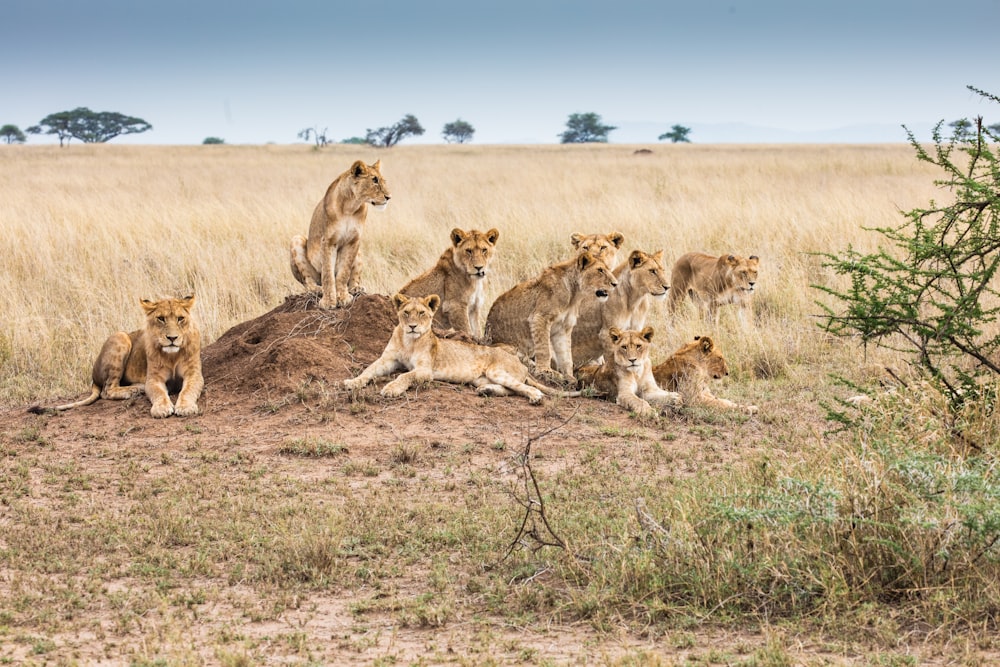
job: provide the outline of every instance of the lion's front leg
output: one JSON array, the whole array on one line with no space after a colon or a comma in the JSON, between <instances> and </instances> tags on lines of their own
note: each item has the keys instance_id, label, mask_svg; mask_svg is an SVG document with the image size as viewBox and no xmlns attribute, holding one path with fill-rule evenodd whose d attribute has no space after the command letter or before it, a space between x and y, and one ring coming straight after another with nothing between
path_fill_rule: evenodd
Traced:
<instances>
[{"instance_id":1,"label":"lion's front leg","mask_svg":"<svg viewBox=\"0 0 1000 667\"><path fill-rule=\"evenodd\" d=\"M360 280L360 267L355 264L359 258L359 251L360 243L358 238L348 243L340 245L337 249L335 260L335 281L336 307L344 307L350 305L356 292L349 291L349 285L354 285L355 288L359 287L356 282ZM327 292L324 288L324 299ZM357 278L354 277L357 270Z\"/></svg>"},{"instance_id":2,"label":"lion's front leg","mask_svg":"<svg viewBox=\"0 0 1000 667\"><path fill-rule=\"evenodd\" d=\"M347 286L348 293L352 296L356 296L365 292L361 284L361 279L363 264L363 256L359 248L354 257Z\"/></svg>"},{"instance_id":3,"label":"lion's front leg","mask_svg":"<svg viewBox=\"0 0 1000 667\"><path fill-rule=\"evenodd\" d=\"M382 388L381 395L387 397L396 397L401 395L414 385L433 380L433 375L429 368L418 368L402 374Z\"/></svg>"},{"instance_id":4,"label":"lion's front leg","mask_svg":"<svg viewBox=\"0 0 1000 667\"><path fill-rule=\"evenodd\" d=\"M383 353L380 357L371 364L356 378L344 380L343 385L346 389L355 390L362 388L377 378L389 375L401 368L395 356Z\"/></svg>"},{"instance_id":5,"label":"lion's front leg","mask_svg":"<svg viewBox=\"0 0 1000 667\"><path fill-rule=\"evenodd\" d=\"M193 416L198 414L199 410L197 402L202 392L204 383L200 362L190 368L185 375L183 381L183 385L178 396L177 402L174 408L174 414L178 416Z\"/></svg>"},{"instance_id":6,"label":"lion's front leg","mask_svg":"<svg viewBox=\"0 0 1000 667\"><path fill-rule=\"evenodd\" d=\"M639 392L646 401L657 405L675 408L679 408L683 404L682 396L678 393L664 390L657 385L650 370L646 378L644 378L640 387Z\"/></svg>"},{"instance_id":7,"label":"lion's front leg","mask_svg":"<svg viewBox=\"0 0 1000 667\"><path fill-rule=\"evenodd\" d=\"M627 410L633 412L642 417L656 417L660 413L645 400L630 391L620 391L616 399L616 403Z\"/></svg>"},{"instance_id":8,"label":"lion's front leg","mask_svg":"<svg viewBox=\"0 0 1000 667\"><path fill-rule=\"evenodd\" d=\"M339 259L340 250L335 240L324 238L322 252L322 268L321 272L322 290L322 296L318 305L320 309L332 309L338 306L336 270Z\"/></svg>"},{"instance_id":9,"label":"lion's front leg","mask_svg":"<svg viewBox=\"0 0 1000 667\"><path fill-rule=\"evenodd\" d=\"M567 379L573 379L572 340L572 329L564 326L554 326L551 334L553 351L557 370Z\"/></svg>"},{"instance_id":10,"label":"lion's front leg","mask_svg":"<svg viewBox=\"0 0 1000 667\"><path fill-rule=\"evenodd\" d=\"M174 406L170 399L167 387L164 381L148 376L145 385L145 392L152 402L151 415L155 418L164 418L174 414Z\"/></svg>"},{"instance_id":11,"label":"lion's front leg","mask_svg":"<svg viewBox=\"0 0 1000 667\"><path fill-rule=\"evenodd\" d=\"M529 330L531 335L536 374L553 375L551 342L552 322L546 318L544 314L536 314L531 317L529 323Z\"/></svg>"}]
</instances>

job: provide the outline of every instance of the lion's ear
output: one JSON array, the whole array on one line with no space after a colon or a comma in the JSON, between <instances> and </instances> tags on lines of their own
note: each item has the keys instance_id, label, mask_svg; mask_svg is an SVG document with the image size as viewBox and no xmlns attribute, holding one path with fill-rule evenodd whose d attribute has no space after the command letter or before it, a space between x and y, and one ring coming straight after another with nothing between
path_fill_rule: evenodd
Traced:
<instances>
[{"instance_id":1,"label":"lion's ear","mask_svg":"<svg viewBox=\"0 0 1000 667\"><path fill-rule=\"evenodd\" d=\"M380 172L380 166L381 162L379 158L371 165L371 169L375 170Z\"/></svg>"},{"instance_id":2,"label":"lion's ear","mask_svg":"<svg viewBox=\"0 0 1000 667\"><path fill-rule=\"evenodd\" d=\"M580 244L583 238L582 234L578 233L573 233L571 237L571 242L574 248L577 248Z\"/></svg>"},{"instance_id":3,"label":"lion's ear","mask_svg":"<svg viewBox=\"0 0 1000 667\"><path fill-rule=\"evenodd\" d=\"M641 337L647 341L647 342L651 342L654 334L654 328L650 326L646 326L641 332Z\"/></svg>"},{"instance_id":4,"label":"lion's ear","mask_svg":"<svg viewBox=\"0 0 1000 667\"><path fill-rule=\"evenodd\" d=\"M179 300L184 307L189 310L194 306L195 301L195 297L194 293L184 297Z\"/></svg>"},{"instance_id":5,"label":"lion's ear","mask_svg":"<svg viewBox=\"0 0 1000 667\"><path fill-rule=\"evenodd\" d=\"M652 255L653 260L654 259L661 264L663 263L664 250L662 249Z\"/></svg>"},{"instance_id":6,"label":"lion's ear","mask_svg":"<svg viewBox=\"0 0 1000 667\"><path fill-rule=\"evenodd\" d=\"M362 160L358 160L353 163L350 169L355 179L362 176L366 170L366 166Z\"/></svg>"},{"instance_id":7,"label":"lion's ear","mask_svg":"<svg viewBox=\"0 0 1000 667\"><path fill-rule=\"evenodd\" d=\"M632 269L634 269L641 265L645 259L645 255L642 251L638 250L633 250L629 257L629 264Z\"/></svg>"},{"instance_id":8,"label":"lion's ear","mask_svg":"<svg viewBox=\"0 0 1000 667\"><path fill-rule=\"evenodd\" d=\"M487 241L491 245L495 245L497 241L499 236L499 231L495 228L493 228L486 232Z\"/></svg>"},{"instance_id":9,"label":"lion's ear","mask_svg":"<svg viewBox=\"0 0 1000 667\"><path fill-rule=\"evenodd\" d=\"M401 309L404 305L408 303L410 299L405 295L401 293L397 293L393 296L392 301L396 310Z\"/></svg>"},{"instance_id":10,"label":"lion's ear","mask_svg":"<svg viewBox=\"0 0 1000 667\"><path fill-rule=\"evenodd\" d=\"M618 343L621 339L623 332L617 327L612 326L609 330L609 336L613 344L614 343Z\"/></svg>"},{"instance_id":11,"label":"lion's ear","mask_svg":"<svg viewBox=\"0 0 1000 667\"><path fill-rule=\"evenodd\" d=\"M711 338L707 336L702 336L704 337L696 338L696 340L700 340L701 347L704 353L710 353L714 347L714 343Z\"/></svg>"},{"instance_id":12,"label":"lion's ear","mask_svg":"<svg viewBox=\"0 0 1000 667\"><path fill-rule=\"evenodd\" d=\"M147 299L140 299L140 304L143 309L147 315L153 312L158 306L157 302Z\"/></svg>"},{"instance_id":13,"label":"lion's ear","mask_svg":"<svg viewBox=\"0 0 1000 667\"><path fill-rule=\"evenodd\" d=\"M731 254L727 256L726 261L727 264L734 266L738 265L738 260L736 256Z\"/></svg>"},{"instance_id":14,"label":"lion's ear","mask_svg":"<svg viewBox=\"0 0 1000 667\"><path fill-rule=\"evenodd\" d=\"M456 247L464 240L466 236L466 232L458 228L454 228L450 233L450 237L452 244Z\"/></svg>"},{"instance_id":15,"label":"lion's ear","mask_svg":"<svg viewBox=\"0 0 1000 667\"><path fill-rule=\"evenodd\" d=\"M613 232L609 235L609 239L616 248L621 248L624 243L625 239L624 235L618 232Z\"/></svg>"},{"instance_id":16,"label":"lion's ear","mask_svg":"<svg viewBox=\"0 0 1000 667\"><path fill-rule=\"evenodd\" d=\"M588 251L585 251L580 254L577 259L576 263L579 270L583 271L596 262L596 258Z\"/></svg>"},{"instance_id":17,"label":"lion's ear","mask_svg":"<svg viewBox=\"0 0 1000 667\"><path fill-rule=\"evenodd\" d=\"M441 299L439 295L435 294L431 294L426 297L422 300L425 305L433 312L437 310L441 303Z\"/></svg>"}]
</instances>

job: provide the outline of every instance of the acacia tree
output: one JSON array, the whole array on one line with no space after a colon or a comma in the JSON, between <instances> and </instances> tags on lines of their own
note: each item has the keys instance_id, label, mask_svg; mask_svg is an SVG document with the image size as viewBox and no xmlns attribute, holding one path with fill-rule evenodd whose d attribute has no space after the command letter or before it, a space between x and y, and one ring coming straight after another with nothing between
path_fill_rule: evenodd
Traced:
<instances>
[{"instance_id":1,"label":"acacia tree","mask_svg":"<svg viewBox=\"0 0 1000 667\"><path fill-rule=\"evenodd\" d=\"M304 141L309 142L311 136L314 140L316 149L317 148L325 147L329 142L327 138L327 134L328 128L324 128L322 132L316 127L301 129L297 136Z\"/></svg>"},{"instance_id":2,"label":"acacia tree","mask_svg":"<svg viewBox=\"0 0 1000 667\"><path fill-rule=\"evenodd\" d=\"M367 128L365 142L373 146L391 147L408 136L418 136L424 134L424 129L414 115L408 114L394 125L373 130Z\"/></svg>"},{"instance_id":3,"label":"acacia tree","mask_svg":"<svg viewBox=\"0 0 1000 667\"><path fill-rule=\"evenodd\" d=\"M21 131L18 126L11 124L7 124L0 127L0 136L6 144L20 143L24 143L26 139L24 132Z\"/></svg>"},{"instance_id":4,"label":"acacia tree","mask_svg":"<svg viewBox=\"0 0 1000 667\"><path fill-rule=\"evenodd\" d=\"M614 126L603 125L598 114L591 112L571 114L567 122L567 129L559 135L561 143L584 143L595 142L606 143L608 139L608 134L618 128Z\"/></svg>"},{"instance_id":5,"label":"acacia tree","mask_svg":"<svg viewBox=\"0 0 1000 667\"><path fill-rule=\"evenodd\" d=\"M953 124L954 132L949 140L942 139L943 120L933 129L933 150L926 149L907 128L907 135L918 160L941 167L946 177L935 182L950 191L955 199L949 205L915 209L905 213L906 221L898 227L873 229L893 246L868 255L849 249L840 254L823 254L825 266L851 279L847 289L814 286L836 298L839 308L820 304L825 312L822 325L833 334L859 336L862 342L911 353L915 367L939 382L955 405L975 395L976 377L985 374L1000 375L1000 336L995 325L1000 311L997 273L1000 268L1000 156L994 151L1000 137L979 119L968 128ZM968 85L968 89L993 102L1000 102L998 97Z\"/></svg>"},{"instance_id":6,"label":"acacia tree","mask_svg":"<svg viewBox=\"0 0 1000 667\"><path fill-rule=\"evenodd\" d=\"M443 138L449 143L465 143L471 140L475 130L471 124L458 118L457 120L444 125L442 132Z\"/></svg>"},{"instance_id":7,"label":"acacia tree","mask_svg":"<svg viewBox=\"0 0 1000 667\"><path fill-rule=\"evenodd\" d=\"M690 128L677 124L676 124L671 127L671 131L661 134L657 139L661 141L668 139L673 143L690 143L688 136L691 132Z\"/></svg>"},{"instance_id":8,"label":"acacia tree","mask_svg":"<svg viewBox=\"0 0 1000 667\"><path fill-rule=\"evenodd\" d=\"M95 112L85 107L80 107L73 110L54 113L42 119L38 124L27 129L28 133L41 134L54 134L58 136L61 146L72 137L86 143L104 143L120 135L141 133L152 129L151 125L143 119L129 116L116 112Z\"/></svg>"}]
</instances>

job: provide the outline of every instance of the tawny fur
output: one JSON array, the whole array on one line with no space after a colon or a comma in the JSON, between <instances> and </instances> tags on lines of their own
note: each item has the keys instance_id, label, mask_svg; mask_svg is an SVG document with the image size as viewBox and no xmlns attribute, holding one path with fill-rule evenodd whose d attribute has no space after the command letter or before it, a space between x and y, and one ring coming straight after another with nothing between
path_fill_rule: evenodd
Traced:
<instances>
[{"instance_id":1,"label":"tawny fur","mask_svg":"<svg viewBox=\"0 0 1000 667\"><path fill-rule=\"evenodd\" d=\"M498 229L491 229L485 233L475 230L464 231L457 228L450 232L451 246L445 250L434 266L405 285L399 292L412 297L421 297L436 293L441 297L442 303L435 316L435 326L441 329L451 329L477 337L481 336L482 315L487 275L499 235Z\"/></svg>"},{"instance_id":2,"label":"tawny fur","mask_svg":"<svg viewBox=\"0 0 1000 667\"><path fill-rule=\"evenodd\" d=\"M641 330L646 324L653 299L662 299L666 297L669 287L663 262L663 250L650 254L635 249L625 261L613 270L618 284L605 302L587 301L582 305L572 336L572 352L574 365L578 367L595 362L606 353L605 346L608 341L607 333L612 326L625 330Z\"/></svg>"},{"instance_id":3,"label":"tawny fur","mask_svg":"<svg viewBox=\"0 0 1000 667\"><path fill-rule=\"evenodd\" d=\"M745 314L750 308L758 275L759 259L756 255L745 258L733 254L717 256L694 252L685 254L674 263L671 275L671 290L667 306L672 316L686 297L690 296L697 306L703 319L707 322L718 324L720 305L737 304L741 307L739 314L741 322L745 323Z\"/></svg>"},{"instance_id":4,"label":"tawny fur","mask_svg":"<svg viewBox=\"0 0 1000 667\"><path fill-rule=\"evenodd\" d=\"M650 359L650 346L654 332L653 328L647 326L640 331L624 330L612 326L607 333L607 352L603 366L586 366L579 369L579 387L590 386L595 392L631 412L644 417L657 416L664 407L681 407L682 399L679 393L664 390L655 382Z\"/></svg>"},{"instance_id":5,"label":"tawny fur","mask_svg":"<svg viewBox=\"0 0 1000 667\"><path fill-rule=\"evenodd\" d=\"M617 231L606 234L588 234L576 233L572 234L571 239L575 254L590 252L610 267L615 267L617 263L617 255L625 240L624 235Z\"/></svg>"},{"instance_id":6,"label":"tawny fur","mask_svg":"<svg viewBox=\"0 0 1000 667\"><path fill-rule=\"evenodd\" d=\"M551 366L566 379L572 378L573 369L572 346L572 334L581 306L588 301L606 300L618 282L606 264L589 252L583 252L573 258L548 267L537 277L519 284L499 296L491 307L486 324L485 338L488 343L511 345L524 360L534 359L534 373L554 376Z\"/></svg>"},{"instance_id":7,"label":"tawny fur","mask_svg":"<svg viewBox=\"0 0 1000 667\"><path fill-rule=\"evenodd\" d=\"M545 395L568 397L580 396L579 392L561 392L545 386L530 376L528 368L512 353L498 347L485 346L459 340L445 339L436 336L432 327L434 315L441 302L440 297L435 294L420 298L397 294L392 299L397 309L398 323L381 356L354 379L345 380L343 384L346 389L359 389L375 379L400 371L405 371L382 388L381 395L388 397L398 396L414 385L434 380L475 386L481 395L504 396L512 392L527 397L531 403L539 403Z\"/></svg>"},{"instance_id":8,"label":"tawny fur","mask_svg":"<svg viewBox=\"0 0 1000 667\"><path fill-rule=\"evenodd\" d=\"M297 235L292 238L290 250L291 269L294 277L310 291L323 290L318 307L326 309L349 305L357 294L364 291L361 282L362 261L359 252L360 242L370 205L382 209L389 203L390 193L380 171L380 160L369 166L359 160L334 180L313 212L308 237Z\"/></svg>"},{"instance_id":9,"label":"tawny fur","mask_svg":"<svg viewBox=\"0 0 1000 667\"><path fill-rule=\"evenodd\" d=\"M197 403L204 385L201 363L201 344L200 333L191 313L195 299L193 295L181 299L141 300L141 305L147 315L145 328L129 333L118 331L106 340L93 366L91 395L84 399L52 408L61 411L92 404L99 399L124 400L146 393L152 403L151 416L160 418L172 415L183 416L197 415L199 411ZM176 405L171 402L170 395L173 391L178 393Z\"/></svg>"},{"instance_id":10,"label":"tawny fur","mask_svg":"<svg viewBox=\"0 0 1000 667\"><path fill-rule=\"evenodd\" d=\"M707 336L698 336L691 342L686 344L673 353L668 359L653 368L653 375L658 385L666 390L678 392L683 396L685 404L695 404L699 403L713 407L739 410L752 415L758 411L757 406L740 404L714 396L708 387L709 379L721 379L729 374L728 366L724 357L718 350L711 338Z\"/></svg>"}]
</instances>

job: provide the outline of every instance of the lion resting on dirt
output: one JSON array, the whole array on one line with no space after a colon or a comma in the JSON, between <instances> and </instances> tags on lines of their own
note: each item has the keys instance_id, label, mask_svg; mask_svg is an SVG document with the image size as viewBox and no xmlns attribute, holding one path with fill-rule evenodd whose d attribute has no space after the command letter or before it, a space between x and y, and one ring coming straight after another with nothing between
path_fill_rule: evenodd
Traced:
<instances>
[{"instance_id":1,"label":"lion resting on dirt","mask_svg":"<svg viewBox=\"0 0 1000 667\"><path fill-rule=\"evenodd\" d=\"M740 320L744 323L744 313L750 305L758 274L759 257L752 255L746 258L731 254L716 257L702 253L692 252L684 255L675 262L671 276L672 289L668 303L669 312L673 314L686 297L690 296L697 305L704 319L718 324L718 307L730 303L741 305Z\"/></svg>"},{"instance_id":2,"label":"lion resting on dirt","mask_svg":"<svg viewBox=\"0 0 1000 667\"><path fill-rule=\"evenodd\" d=\"M567 379L573 378L572 333L582 304L587 301L606 300L617 284L613 273L604 262L589 252L582 252L574 258L547 267L538 277L521 283L499 296L490 309L486 323L485 339L492 344L506 344L515 348L523 360L534 358L535 374L554 375L551 366L554 357L556 370Z\"/></svg>"},{"instance_id":3,"label":"lion resting on dirt","mask_svg":"<svg viewBox=\"0 0 1000 667\"><path fill-rule=\"evenodd\" d=\"M193 295L181 299L141 300L141 305L146 314L146 328L128 333L119 331L106 340L93 366L91 395L82 400L54 407L60 411L91 404L100 399L125 400L145 393L152 401L151 416L158 418L174 415L189 416L199 413L197 402L204 386L201 362L201 344L200 333L190 314L195 299ZM176 405L171 403L170 396L174 392L178 393ZM34 413L42 410L33 408Z\"/></svg>"},{"instance_id":4,"label":"lion resting on dirt","mask_svg":"<svg viewBox=\"0 0 1000 667\"><path fill-rule=\"evenodd\" d=\"M315 208L311 221L308 238L297 234L291 241L291 269L295 278L311 291L322 290L322 296L319 302L319 308L331 308L349 305L357 294L364 291L360 284L361 264L359 253L360 240L369 205L382 210L388 205L390 194L380 172L380 159L370 166L359 160L332 182L323 199Z\"/></svg>"},{"instance_id":5,"label":"lion resting on dirt","mask_svg":"<svg viewBox=\"0 0 1000 667\"><path fill-rule=\"evenodd\" d=\"M343 381L343 386L348 389L359 389L376 378L401 370L407 370L383 387L380 394L387 397L399 396L415 384L435 380L461 384L473 384L481 395L503 396L513 392L527 397L532 404L539 403L545 395L568 397L579 396L579 392L562 392L546 387L532 378L526 366L513 354L501 348L485 346L464 341L438 338L431 329L434 315L441 302L440 297L435 294L420 298L397 294L393 298L399 322L380 357L355 378Z\"/></svg>"},{"instance_id":6,"label":"lion resting on dirt","mask_svg":"<svg viewBox=\"0 0 1000 667\"><path fill-rule=\"evenodd\" d=\"M685 404L701 403L709 406L730 409L736 409L752 415L758 411L757 406L738 404L728 400L715 397L707 387L709 378L718 379L728 375L728 367L725 359L709 336L696 336L694 341L683 346L671 355L667 360L653 368L653 375L658 385L666 390L678 392L684 397Z\"/></svg>"},{"instance_id":7,"label":"lion resting on dirt","mask_svg":"<svg viewBox=\"0 0 1000 667\"><path fill-rule=\"evenodd\" d=\"M575 233L570 237L575 253L590 252L610 267L617 266L617 253L624 243L624 236L618 232L612 232L608 234L587 234Z\"/></svg>"},{"instance_id":8,"label":"lion resting on dirt","mask_svg":"<svg viewBox=\"0 0 1000 667\"><path fill-rule=\"evenodd\" d=\"M669 288L663 263L663 250L651 255L639 250L634 250L625 262L614 269L617 285L605 302L589 301L582 305L577 321L572 333L572 353L575 366L580 366L594 362L607 352L604 348L608 341L607 333L613 325L621 330L641 330L646 324L652 300L665 298Z\"/></svg>"},{"instance_id":9,"label":"lion resting on dirt","mask_svg":"<svg viewBox=\"0 0 1000 667\"><path fill-rule=\"evenodd\" d=\"M654 405L661 407L680 407L682 400L680 393L663 390L654 379L650 357L650 345L654 332L653 328L648 326L640 331L624 330L612 326L607 333L609 349L602 366L587 366L579 369L579 386L591 386L596 393L604 396L618 405L643 417L657 416L660 412Z\"/></svg>"},{"instance_id":10,"label":"lion resting on dirt","mask_svg":"<svg viewBox=\"0 0 1000 667\"><path fill-rule=\"evenodd\" d=\"M399 292L411 297L421 297L436 294L441 297L441 305L435 316L435 325L442 329L452 329L477 337L481 335L482 313L487 272L499 234L498 230L492 229L484 233L477 230L464 231L457 228L450 232L451 247L444 251L434 267L407 283Z\"/></svg>"}]
</instances>

